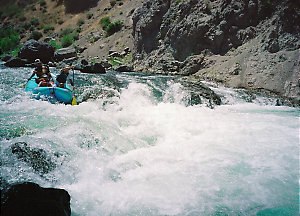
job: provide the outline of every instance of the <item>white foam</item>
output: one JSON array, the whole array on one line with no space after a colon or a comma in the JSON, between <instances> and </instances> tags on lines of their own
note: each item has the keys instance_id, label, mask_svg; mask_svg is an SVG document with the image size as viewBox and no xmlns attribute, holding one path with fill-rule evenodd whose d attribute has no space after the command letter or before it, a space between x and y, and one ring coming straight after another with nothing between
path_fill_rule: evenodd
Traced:
<instances>
[{"instance_id":1,"label":"white foam","mask_svg":"<svg viewBox=\"0 0 300 216\"><path fill-rule=\"evenodd\" d=\"M27 141L31 146L40 147L50 152L59 152L64 154L60 165L44 181L24 164L20 163L24 170L24 178L36 178L37 182L45 185L66 188L71 195L72 211L75 215L214 215L220 208L232 215L252 215L262 209L289 206L294 209L298 206L298 162L299 124L298 119L299 111L286 107L264 106L248 103L219 106L213 110L202 106L186 106L182 103L185 93L177 90L181 88L176 83L165 92L165 99L161 102L157 101L146 84L131 82L127 88L123 90L118 100L102 109L103 100L99 99L82 103L78 106L68 106L32 100L28 98L9 104L1 104L7 112L23 118L20 122L35 133L5 141L6 146L17 141ZM5 175L15 179L19 177L18 170L11 167L7 158L6 169L15 173L5 172Z\"/></svg>"}]
</instances>

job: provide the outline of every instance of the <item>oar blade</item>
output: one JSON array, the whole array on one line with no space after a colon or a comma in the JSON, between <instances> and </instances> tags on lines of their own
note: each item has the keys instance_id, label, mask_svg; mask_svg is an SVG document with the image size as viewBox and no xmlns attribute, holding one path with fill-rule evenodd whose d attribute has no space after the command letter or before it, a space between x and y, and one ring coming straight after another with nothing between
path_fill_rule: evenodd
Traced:
<instances>
[{"instance_id":1,"label":"oar blade","mask_svg":"<svg viewBox=\"0 0 300 216\"><path fill-rule=\"evenodd\" d=\"M72 103L72 105L78 105L77 100L76 102L75 96L73 96Z\"/></svg>"}]
</instances>

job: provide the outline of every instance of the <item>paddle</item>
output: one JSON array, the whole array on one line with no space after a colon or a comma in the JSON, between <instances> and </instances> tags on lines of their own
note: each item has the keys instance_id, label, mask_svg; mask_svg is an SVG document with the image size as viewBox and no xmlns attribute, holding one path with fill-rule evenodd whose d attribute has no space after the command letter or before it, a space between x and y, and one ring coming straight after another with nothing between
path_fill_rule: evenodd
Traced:
<instances>
[{"instance_id":1,"label":"paddle","mask_svg":"<svg viewBox=\"0 0 300 216\"><path fill-rule=\"evenodd\" d=\"M74 74L74 70L72 67L73 73L73 95L74 93L72 101L72 105L78 105L78 104L75 97L75 85Z\"/></svg>"}]
</instances>

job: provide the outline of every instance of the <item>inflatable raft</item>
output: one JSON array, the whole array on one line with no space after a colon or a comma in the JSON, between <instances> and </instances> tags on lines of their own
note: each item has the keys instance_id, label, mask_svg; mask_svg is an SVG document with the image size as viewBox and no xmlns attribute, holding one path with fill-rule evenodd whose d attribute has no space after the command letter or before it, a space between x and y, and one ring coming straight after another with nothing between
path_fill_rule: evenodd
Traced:
<instances>
[{"instance_id":1,"label":"inflatable raft","mask_svg":"<svg viewBox=\"0 0 300 216\"><path fill-rule=\"evenodd\" d=\"M72 103L73 96L74 96L72 92L70 87L66 84L65 83L65 88L62 88L54 86L44 87L38 86L38 85L35 80L38 77L34 76L28 82L25 87L25 91L32 92L37 99L38 99L42 96L52 97L58 101L68 104Z\"/></svg>"}]
</instances>

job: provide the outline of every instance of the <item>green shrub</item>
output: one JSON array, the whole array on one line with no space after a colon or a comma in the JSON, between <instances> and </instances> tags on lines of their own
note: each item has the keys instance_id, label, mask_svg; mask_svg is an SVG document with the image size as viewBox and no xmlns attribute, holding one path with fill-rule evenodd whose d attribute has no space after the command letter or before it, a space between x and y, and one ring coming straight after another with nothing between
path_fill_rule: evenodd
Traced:
<instances>
[{"instance_id":1,"label":"green shrub","mask_svg":"<svg viewBox=\"0 0 300 216\"><path fill-rule=\"evenodd\" d=\"M21 45L18 45L18 46L14 48L11 52L12 57L13 56L17 56L21 47Z\"/></svg>"},{"instance_id":2,"label":"green shrub","mask_svg":"<svg viewBox=\"0 0 300 216\"><path fill-rule=\"evenodd\" d=\"M108 59L108 60L112 66L119 66L123 64L124 64L124 59L123 59L120 57L112 57Z\"/></svg>"},{"instance_id":3,"label":"green shrub","mask_svg":"<svg viewBox=\"0 0 300 216\"><path fill-rule=\"evenodd\" d=\"M82 26L85 22L83 18L80 18L77 22L78 27L79 26Z\"/></svg>"},{"instance_id":4,"label":"green shrub","mask_svg":"<svg viewBox=\"0 0 300 216\"><path fill-rule=\"evenodd\" d=\"M70 28L67 28L63 30L60 33L60 37L61 37L60 41L61 41L63 47L66 47L72 44L74 41L79 39L79 33L78 31L82 29L78 28L74 29L74 30Z\"/></svg>"},{"instance_id":5,"label":"green shrub","mask_svg":"<svg viewBox=\"0 0 300 216\"><path fill-rule=\"evenodd\" d=\"M75 31L73 32L72 32L71 36L72 36L74 40L78 40L79 38L79 33Z\"/></svg>"},{"instance_id":6,"label":"green shrub","mask_svg":"<svg viewBox=\"0 0 300 216\"><path fill-rule=\"evenodd\" d=\"M29 39L39 40L42 36L42 33L38 31L33 31L30 36Z\"/></svg>"},{"instance_id":7,"label":"green shrub","mask_svg":"<svg viewBox=\"0 0 300 216\"><path fill-rule=\"evenodd\" d=\"M93 14L91 13L89 13L86 15L87 19L91 19L93 16Z\"/></svg>"},{"instance_id":8,"label":"green shrub","mask_svg":"<svg viewBox=\"0 0 300 216\"><path fill-rule=\"evenodd\" d=\"M78 33L82 32L81 31L81 28L79 27L78 27L74 30Z\"/></svg>"},{"instance_id":9,"label":"green shrub","mask_svg":"<svg viewBox=\"0 0 300 216\"><path fill-rule=\"evenodd\" d=\"M6 53L16 48L18 45L20 41L20 39L19 35L15 29L11 28L6 28L8 29L1 29L0 34L0 53Z\"/></svg>"},{"instance_id":10,"label":"green shrub","mask_svg":"<svg viewBox=\"0 0 300 216\"><path fill-rule=\"evenodd\" d=\"M111 21L109 17L103 17L100 21L100 23L103 29L105 30L107 26L111 23Z\"/></svg>"},{"instance_id":11,"label":"green shrub","mask_svg":"<svg viewBox=\"0 0 300 216\"><path fill-rule=\"evenodd\" d=\"M39 24L39 20L36 18L32 18L30 22L32 26L33 25L34 26L38 26Z\"/></svg>"},{"instance_id":12,"label":"green shrub","mask_svg":"<svg viewBox=\"0 0 300 216\"><path fill-rule=\"evenodd\" d=\"M55 40L52 40L48 43L52 45L57 49L63 48L62 47L62 45L58 44Z\"/></svg>"},{"instance_id":13,"label":"green shrub","mask_svg":"<svg viewBox=\"0 0 300 216\"><path fill-rule=\"evenodd\" d=\"M93 44L95 42L95 38L94 37L90 37L89 41L91 41L89 42Z\"/></svg>"},{"instance_id":14,"label":"green shrub","mask_svg":"<svg viewBox=\"0 0 300 216\"><path fill-rule=\"evenodd\" d=\"M31 26L30 22L25 22L20 26L27 30L29 30Z\"/></svg>"},{"instance_id":15,"label":"green shrub","mask_svg":"<svg viewBox=\"0 0 300 216\"><path fill-rule=\"evenodd\" d=\"M123 22L119 20L116 20L118 21L112 23L109 17L105 17L100 20L100 24L101 24L103 29L107 32L108 35L111 35L118 31L122 28L123 24Z\"/></svg>"},{"instance_id":16,"label":"green shrub","mask_svg":"<svg viewBox=\"0 0 300 216\"><path fill-rule=\"evenodd\" d=\"M61 41L62 47L67 47L71 45L72 45L73 41L74 43L74 38L70 35L66 35L62 37L60 41Z\"/></svg>"},{"instance_id":17,"label":"green shrub","mask_svg":"<svg viewBox=\"0 0 300 216\"><path fill-rule=\"evenodd\" d=\"M69 28L65 28L67 29L63 29L60 33L60 37L63 37L72 33L73 31L73 29Z\"/></svg>"},{"instance_id":18,"label":"green shrub","mask_svg":"<svg viewBox=\"0 0 300 216\"><path fill-rule=\"evenodd\" d=\"M41 7L46 6L46 1L44 0L40 0L39 3Z\"/></svg>"},{"instance_id":19,"label":"green shrub","mask_svg":"<svg viewBox=\"0 0 300 216\"><path fill-rule=\"evenodd\" d=\"M123 26L123 22L119 20L113 23L111 23L105 28L105 32L106 31L108 35L111 35L120 30L121 30L122 26Z\"/></svg>"},{"instance_id":20,"label":"green shrub","mask_svg":"<svg viewBox=\"0 0 300 216\"><path fill-rule=\"evenodd\" d=\"M46 25L48 26L44 26L43 28L43 32L46 33L47 33L54 30L54 27L52 26Z\"/></svg>"}]
</instances>

